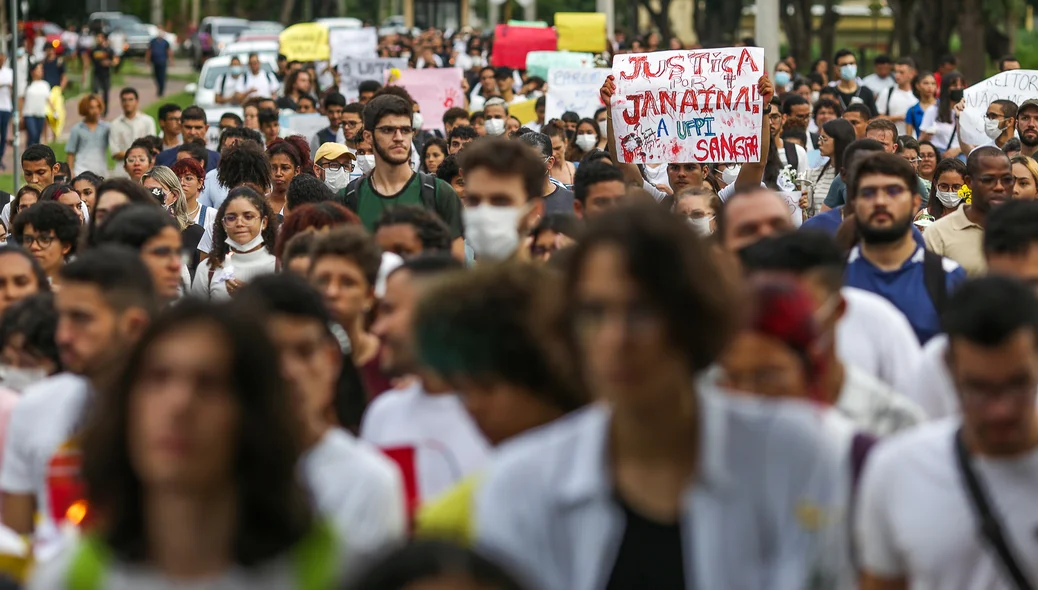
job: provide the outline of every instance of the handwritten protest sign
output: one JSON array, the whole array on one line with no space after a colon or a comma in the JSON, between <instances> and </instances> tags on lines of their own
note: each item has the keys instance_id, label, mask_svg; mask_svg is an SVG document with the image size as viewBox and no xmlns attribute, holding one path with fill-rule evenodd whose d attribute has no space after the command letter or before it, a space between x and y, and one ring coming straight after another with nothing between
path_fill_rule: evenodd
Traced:
<instances>
[{"instance_id":1,"label":"handwritten protest sign","mask_svg":"<svg viewBox=\"0 0 1038 590\"><path fill-rule=\"evenodd\" d=\"M306 61L319 61L329 59L328 29L323 26L312 23L301 23L289 27L283 30L279 36L280 53L284 54L289 60Z\"/></svg>"},{"instance_id":2,"label":"handwritten protest sign","mask_svg":"<svg viewBox=\"0 0 1038 590\"><path fill-rule=\"evenodd\" d=\"M404 87L412 97L420 105L423 121L423 130L443 130L442 119L445 110L456 106L464 107L464 99L461 87L463 73L460 68L435 68L418 70L408 69L388 71L383 74L385 83Z\"/></svg>"},{"instance_id":3,"label":"handwritten protest sign","mask_svg":"<svg viewBox=\"0 0 1038 590\"><path fill-rule=\"evenodd\" d=\"M403 70L407 68L407 60L403 58L389 58L357 59L349 58L337 64L340 77L339 91L349 99L356 99L358 95L358 85L365 80L373 80L381 83L385 78L385 73L394 68Z\"/></svg>"},{"instance_id":4,"label":"handwritten protest sign","mask_svg":"<svg viewBox=\"0 0 1038 590\"><path fill-rule=\"evenodd\" d=\"M756 86L764 70L764 54L761 48L744 47L703 50L687 50L621 55L614 57L612 72L617 82L611 105L617 152L625 163L758 162L761 158L759 140L762 124L762 99Z\"/></svg>"},{"instance_id":5,"label":"handwritten protest sign","mask_svg":"<svg viewBox=\"0 0 1038 590\"><path fill-rule=\"evenodd\" d=\"M598 53L605 51L606 47L606 13L554 13L555 25L558 32L558 49L562 50Z\"/></svg>"},{"instance_id":6,"label":"handwritten protest sign","mask_svg":"<svg viewBox=\"0 0 1038 590\"><path fill-rule=\"evenodd\" d=\"M378 58L377 50L378 38L377 30L372 26L358 29L332 28L328 34L328 41L330 46L331 62L337 64L341 63L349 58Z\"/></svg>"},{"instance_id":7,"label":"handwritten protest sign","mask_svg":"<svg viewBox=\"0 0 1038 590\"><path fill-rule=\"evenodd\" d=\"M997 74L964 90L963 97L965 108L959 119L962 139L967 143L975 146L988 143L989 139L984 130L985 111L991 102L1002 99L1010 100L1019 105L1026 100L1038 97L1038 70L1012 70Z\"/></svg>"},{"instance_id":8,"label":"handwritten protest sign","mask_svg":"<svg viewBox=\"0 0 1038 590\"><path fill-rule=\"evenodd\" d=\"M531 51L546 50L554 51L557 46L556 32L551 29L519 26L497 25L495 29L492 59L492 65L496 67L504 66L517 69L527 69L527 56Z\"/></svg>"},{"instance_id":9,"label":"handwritten protest sign","mask_svg":"<svg viewBox=\"0 0 1038 590\"><path fill-rule=\"evenodd\" d=\"M526 68L529 75L538 77L547 80L550 68L595 68L594 56L590 53L549 51L531 51L527 56Z\"/></svg>"},{"instance_id":10,"label":"handwritten protest sign","mask_svg":"<svg viewBox=\"0 0 1038 590\"><path fill-rule=\"evenodd\" d=\"M597 109L603 106L599 96L601 86L611 71L607 69L575 69L551 68L547 79L548 89L545 102L545 120L557 118L567 111L572 111L583 117L592 117Z\"/></svg>"}]
</instances>

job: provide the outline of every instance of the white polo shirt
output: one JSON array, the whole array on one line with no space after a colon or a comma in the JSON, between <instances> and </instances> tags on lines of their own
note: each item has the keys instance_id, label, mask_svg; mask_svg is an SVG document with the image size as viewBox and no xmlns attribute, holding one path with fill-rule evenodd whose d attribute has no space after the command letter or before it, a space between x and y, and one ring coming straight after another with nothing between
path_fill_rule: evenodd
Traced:
<instances>
[{"instance_id":1,"label":"white polo shirt","mask_svg":"<svg viewBox=\"0 0 1038 590\"><path fill-rule=\"evenodd\" d=\"M959 426L958 419L950 419L923 426L883 442L873 451L866 464L858 492L855 529L860 565L864 571L881 578L907 578L910 588L924 590L976 590L1009 589L1013 587L995 553L980 534L978 521L955 458L953 438ZM1037 448L1017 457L995 459L973 456L973 466L987 493L993 512L1000 516L1003 532L1025 574L1032 580L1038 580L1038 511L1035 498L1038 487L1038 452Z\"/></svg>"}]
</instances>

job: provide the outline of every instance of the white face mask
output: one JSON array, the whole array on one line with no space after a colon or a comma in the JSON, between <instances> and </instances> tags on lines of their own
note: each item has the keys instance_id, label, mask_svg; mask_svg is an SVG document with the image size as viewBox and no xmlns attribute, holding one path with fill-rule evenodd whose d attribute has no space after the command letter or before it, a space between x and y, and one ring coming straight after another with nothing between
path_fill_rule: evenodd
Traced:
<instances>
[{"instance_id":1,"label":"white face mask","mask_svg":"<svg viewBox=\"0 0 1038 590\"><path fill-rule=\"evenodd\" d=\"M605 119L598 122L599 129L602 136L607 136L608 132L608 120Z\"/></svg>"},{"instance_id":2,"label":"white face mask","mask_svg":"<svg viewBox=\"0 0 1038 590\"><path fill-rule=\"evenodd\" d=\"M484 126L488 136L499 136L504 134L505 130L505 121L502 119L485 119Z\"/></svg>"},{"instance_id":3,"label":"white face mask","mask_svg":"<svg viewBox=\"0 0 1038 590\"><path fill-rule=\"evenodd\" d=\"M372 154L363 155L357 156L357 166L360 173L365 174L369 173L375 166L375 156Z\"/></svg>"},{"instance_id":4,"label":"white face mask","mask_svg":"<svg viewBox=\"0 0 1038 590\"><path fill-rule=\"evenodd\" d=\"M489 205L480 205L463 209L463 221L466 232L466 238L481 261L501 261L512 255L519 246L518 224L521 216L520 207L497 207Z\"/></svg>"},{"instance_id":5,"label":"white face mask","mask_svg":"<svg viewBox=\"0 0 1038 590\"><path fill-rule=\"evenodd\" d=\"M594 148L597 144L597 137L593 134L580 134L575 138L575 143L580 150L584 152L587 152Z\"/></svg>"},{"instance_id":6,"label":"white face mask","mask_svg":"<svg viewBox=\"0 0 1038 590\"><path fill-rule=\"evenodd\" d=\"M985 132L988 137L993 140L999 137L1002 133L1002 129L1000 128L1000 124L998 120L985 119Z\"/></svg>"},{"instance_id":7,"label":"white face mask","mask_svg":"<svg viewBox=\"0 0 1038 590\"><path fill-rule=\"evenodd\" d=\"M694 218L688 218L688 222L696 233L701 236L709 236L712 232L710 224L714 217L710 216L696 219Z\"/></svg>"},{"instance_id":8,"label":"white face mask","mask_svg":"<svg viewBox=\"0 0 1038 590\"><path fill-rule=\"evenodd\" d=\"M811 96L810 100L812 104L816 103L819 99L820 95L820 91L812 91L810 96Z\"/></svg>"},{"instance_id":9,"label":"white face mask","mask_svg":"<svg viewBox=\"0 0 1038 590\"><path fill-rule=\"evenodd\" d=\"M42 369L29 369L3 364L0 367L0 381L5 387L18 392L24 392L26 388L35 383L44 379L48 376L46 370Z\"/></svg>"},{"instance_id":10,"label":"white face mask","mask_svg":"<svg viewBox=\"0 0 1038 590\"><path fill-rule=\"evenodd\" d=\"M337 192L343 188L348 184L349 174L346 168L344 167L337 170L325 169L325 184L334 191Z\"/></svg>"},{"instance_id":11,"label":"white face mask","mask_svg":"<svg viewBox=\"0 0 1038 590\"><path fill-rule=\"evenodd\" d=\"M247 253L264 243L263 232L266 226L265 221L261 226L260 232L248 242L244 244L240 244L228 236L225 240L225 243L239 253Z\"/></svg>"},{"instance_id":12,"label":"white face mask","mask_svg":"<svg viewBox=\"0 0 1038 590\"><path fill-rule=\"evenodd\" d=\"M424 122L424 118L420 112L414 112L412 118L412 127L416 130L421 130Z\"/></svg>"},{"instance_id":13,"label":"white face mask","mask_svg":"<svg viewBox=\"0 0 1038 590\"><path fill-rule=\"evenodd\" d=\"M936 191L936 196L945 208L957 208L963 199L959 197L956 192L950 192Z\"/></svg>"}]
</instances>

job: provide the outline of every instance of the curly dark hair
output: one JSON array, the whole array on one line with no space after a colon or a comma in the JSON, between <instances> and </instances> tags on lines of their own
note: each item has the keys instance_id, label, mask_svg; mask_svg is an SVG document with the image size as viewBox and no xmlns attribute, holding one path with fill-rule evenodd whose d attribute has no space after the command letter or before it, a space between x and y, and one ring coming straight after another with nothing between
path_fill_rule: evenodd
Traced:
<instances>
[{"instance_id":1,"label":"curly dark hair","mask_svg":"<svg viewBox=\"0 0 1038 590\"><path fill-rule=\"evenodd\" d=\"M232 479L237 516L230 549L233 562L247 568L281 555L302 540L315 522L307 497L295 472L302 449L289 396L279 369L278 354L263 325L254 314L230 304L219 305L187 299L156 318L139 341L112 388L97 397L98 409L84 431L82 472L90 505L105 515L98 531L99 538L122 562L143 563L149 553L143 482L128 445L132 400L139 396L146 369L154 360L156 346L193 329L203 328L217 339L228 358L223 366L228 390L240 415L235 432L227 434L233 438L234 460L227 475Z\"/></svg>"},{"instance_id":2,"label":"curly dark hair","mask_svg":"<svg viewBox=\"0 0 1038 590\"><path fill-rule=\"evenodd\" d=\"M227 234L223 224L223 219L231 202L240 199L245 199L260 212L262 219L266 221L266 226L262 231L264 246L273 255L278 226L277 216L266 199L253 189L246 187L239 187L231 190L218 210L213 229L213 246L209 256L210 268L217 268L221 267L230 247L226 243Z\"/></svg>"},{"instance_id":3,"label":"curly dark hair","mask_svg":"<svg viewBox=\"0 0 1038 590\"><path fill-rule=\"evenodd\" d=\"M417 236L423 247L423 252L436 251L444 251L449 252L451 248L451 239L450 230L444 222L437 215L422 207L413 205L402 205L386 209L374 225L374 230L376 234L381 227L392 225L409 225L413 227Z\"/></svg>"},{"instance_id":4,"label":"curly dark hair","mask_svg":"<svg viewBox=\"0 0 1038 590\"><path fill-rule=\"evenodd\" d=\"M328 256L345 258L350 260L360 268L364 275L370 289L374 288L381 263L382 252L372 236L368 233L364 227L357 225L347 225L334 228L318 238L311 252L312 264L316 264L320 258Z\"/></svg>"},{"instance_id":5,"label":"curly dark hair","mask_svg":"<svg viewBox=\"0 0 1038 590\"><path fill-rule=\"evenodd\" d=\"M320 229L349 224L360 224L361 220L355 213L338 203L331 201L326 201L318 203L307 203L294 208L286 217L280 228L275 249L275 256L281 260L285 247L294 236L308 229Z\"/></svg>"},{"instance_id":6,"label":"curly dark hair","mask_svg":"<svg viewBox=\"0 0 1038 590\"><path fill-rule=\"evenodd\" d=\"M79 219L75 213L68 207L56 201L39 201L28 209L17 215L12 225L11 233L15 241L21 245L26 226L31 225L37 232L44 231L52 231L61 244L70 248L65 255L66 259L76 254L77 238L81 229Z\"/></svg>"},{"instance_id":7,"label":"curly dark hair","mask_svg":"<svg viewBox=\"0 0 1038 590\"><path fill-rule=\"evenodd\" d=\"M248 183L253 183L267 191L272 185L272 174L268 157L262 146L254 142L244 141L233 149L225 150L217 167L217 177L221 185L233 189Z\"/></svg>"},{"instance_id":8,"label":"curly dark hair","mask_svg":"<svg viewBox=\"0 0 1038 590\"><path fill-rule=\"evenodd\" d=\"M45 286L48 290L30 296L9 306L3 313L0 319L0 347L7 345L15 335L22 336L21 349L43 357L53 362L59 373L63 368L55 340L58 316L54 306L54 296L49 290L49 285L44 276L44 281L40 285L42 290Z\"/></svg>"}]
</instances>

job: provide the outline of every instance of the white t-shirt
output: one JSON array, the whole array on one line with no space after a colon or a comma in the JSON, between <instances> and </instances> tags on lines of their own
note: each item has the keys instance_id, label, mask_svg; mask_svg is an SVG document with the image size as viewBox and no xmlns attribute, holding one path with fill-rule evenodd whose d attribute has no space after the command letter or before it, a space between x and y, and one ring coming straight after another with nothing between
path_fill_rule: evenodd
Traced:
<instances>
[{"instance_id":1,"label":"white t-shirt","mask_svg":"<svg viewBox=\"0 0 1038 590\"><path fill-rule=\"evenodd\" d=\"M843 362L857 367L892 387L894 391L903 392L911 398L914 384L914 373L921 354L919 342L904 315L885 298L863 290L851 287L843 287L841 293L848 304L845 313L837 325L837 353Z\"/></svg>"},{"instance_id":2,"label":"white t-shirt","mask_svg":"<svg viewBox=\"0 0 1038 590\"><path fill-rule=\"evenodd\" d=\"M398 466L372 446L341 429L332 429L327 432L318 443L301 457L300 463L302 474L320 513L332 524L339 535L347 544L348 556L359 552L370 556L388 545L406 539L407 527L403 482Z\"/></svg>"},{"instance_id":3,"label":"white t-shirt","mask_svg":"<svg viewBox=\"0 0 1038 590\"><path fill-rule=\"evenodd\" d=\"M850 364L845 364L845 379L835 406L840 413L852 421L860 431L879 437L886 436L912 427L926 420L925 414L918 405L863 370Z\"/></svg>"},{"instance_id":4,"label":"white t-shirt","mask_svg":"<svg viewBox=\"0 0 1038 590\"><path fill-rule=\"evenodd\" d=\"M920 131L924 133L929 133L933 135L930 140L937 148L943 152L947 150L958 146L958 142L953 140L953 134L956 128L957 115L953 109L951 112L953 123L937 122L939 104L935 104L928 107L924 113L922 122L920 126Z\"/></svg>"},{"instance_id":5,"label":"white t-shirt","mask_svg":"<svg viewBox=\"0 0 1038 590\"><path fill-rule=\"evenodd\" d=\"M237 86L237 92L244 93L249 90L255 88L255 91L248 95L248 97L254 97L273 98L280 88L280 84L272 73L266 71L261 69L259 74L254 74L250 71L248 71L240 77Z\"/></svg>"},{"instance_id":6,"label":"white t-shirt","mask_svg":"<svg viewBox=\"0 0 1038 590\"><path fill-rule=\"evenodd\" d=\"M490 447L468 413L459 397L452 393L429 395L417 381L404 388L389 390L376 397L365 413L361 427L361 438L380 448L400 465L405 485L416 490L417 498L409 499L419 504L434 498L449 489L463 478L483 469L487 463Z\"/></svg>"},{"instance_id":7,"label":"white t-shirt","mask_svg":"<svg viewBox=\"0 0 1038 590\"><path fill-rule=\"evenodd\" d=\"M905 91L895 86L877 95L876 102L879 113L883 115L904 117L910 108L920 101L911 91ZM895 122L900 136L906 134L905 123L903 119Z\"/></svg>"},{"instance_id":8,"label":"white t-shirt","mask_svg":"<svg viewBox=\"0 0 1038 590\"><path fill-rule=\"evenodd\" d=\"M234 97L240 86L243 81L243 75L235 77L228 73L218 78L215 87L216 92L223 98L230 99Z\"/></svg>"},{"instance_id":9,"label":"white t-shirt","mask_svg":"<svg viewBox=\"0 0 1038 590\"><path fill-rule=\"evenodd\" d=\"M39 382L26 389L14 409L6 432L3 459L0 465L0 490L8 494L35 494L38 518L35 532L38 557L50 554L56 546L60 547L61 540L52 517L47 482L48 467L56 451L69 440L80 423L90 396L89 385L85 378L69 373L62 373Z\"/></svg>"},{"instance_id":10,"label":"white t-shirt","mask_svg":"<svg viewBox=\"0 0 1038 590\"><path fill-rule=\"evenodd\" d=\"M5 65L0 70L0 111L9 112L13 110L12 94L13 78L13 71L9 66Z\"/></svg>"},{"instance_id":11,"label":"white t-shirt","mask_svg":"<svg viewBox=\"0 0 1038 590\"><path fill-rule=\"evenodd\" d=\"M795 152L798 160L796 169L798 177L805 177L809 168L808 156L806 150L802 147L796 144L793 144ZM777 149L780 161L783 166L789 165L785 147Z\"/></svg>"},{"instance_id":12,"label":"white t-shirt","mask_svg":"<svg viewBox=\"0 0 1038 590\"><path fill-rule=\"evenodd\" d=\"M953 438L960 421L950 419L923 426L883 442L872 453L866 465L859 488L855 527L860 566L870 574L884 578L906 578L914 590L960 589L965 590L1010 589L1012 585L995 553L980 534L978 521L955 458ZM974 456L972 463L1018 562L1030 580L1038 580L1038 512L1035 508L1035 491L1038 487L1038 449L1033 449L1026 454L1011 458L992 459Z\"/></svg>"},{"instance_id":13,"label":"white t-shirt","mask_svg":"<svg viewBox=\"0 0 1038 590\"><path fill-rule=\"evenodd\" d=\"M946 334L938 334L924 346L913 376L913 397L926 413L929 418L934 420L959 415L960 407L956 393L956 388L952 380L945 358L948 348L948 339Z\"/></svg>"},{"instance_id":14,"label":"white t-shirt","mask_svg":"<svg viewBox=\"0 0 1038 590\"><path fill-rule=\"evenodd\" d=\"M889 88L896 86L896 81L893 75L889 75L884 78L872 73L861 80L861 84L868 88L873 92L874 96L878 96L884 93Z\"/></svg>"},{"instance_id":15,"label":"white t-shirt","mask_svg":"<svg viewBox=\"0 0 1038 590\"><path fill-rule=\"evenodd\" d=\"M36 80L27 86L24 93L24 102L22 115L28 117L46 117L47 104L50 96L50 86L45 80Z\"/></svg>"}]
</instances>

